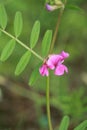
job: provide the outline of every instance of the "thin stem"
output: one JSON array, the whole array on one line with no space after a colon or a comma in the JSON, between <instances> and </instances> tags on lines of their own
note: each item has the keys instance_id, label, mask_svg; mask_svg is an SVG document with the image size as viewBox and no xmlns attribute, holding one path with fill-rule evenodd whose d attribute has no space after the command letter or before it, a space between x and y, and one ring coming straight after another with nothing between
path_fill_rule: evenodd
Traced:
<instances>
[{"instance_id":1,"label":"thin stem","mask_svg":"<svg viewBox=\"0 0 87 130\"><path fill-rule=\"evenodd\" d=\"M58 18L55 30L52 41L50 51L49 53L52 53L54 46L57 36L58 32L61 19L63 13L63 9L61 9L59 14L58 17Z\"/></svg>"},{"instance_id":2,"label":"thin stem","mask_svg":"<svg viewBox=\"0 0 87 130\"><path fill-rule=\"evenodd\" d=\"M42 61L43 61L43 58L30 48L27 46L22 42L18 39L12 35L10 34L6 31L0 28L0 32L1 31L8 36L13 39L23 47L29 51L39 59Z\"/></svg>"},{"instance_id":3,"label":"thin stem","mask_svg":"<svg viewBox=\"0 0 87 130\"><path fill-rule=\"evenodd\" d=\"M50 87L49 82L49 75L47 78L47 85L46 92L46 96L47 100L46 98L47 104L47 114L48 120L49 130L53 130L52 125L51 119L50 108L50 90L49 85Z\"/></svg>"},{"instance_id":4,"label":"thin stem","mask_svg":"<svg viewBox=\"0 0 87 130\"><path fill-rule=\"evenodd\" d=\"M47 87L46 91L47 103L47 114L48 118L49 130L53 130L51 119L50 106L50 90L49 86L50 88L49 81L49 75L47 78ZM60 11L57 22L54 34L53 39L51 44L51 48L50 49L49 54L52 53L55 43L57 36L57 32L58 34L59 27L61 20L61 18L63 14L64 9L63 7ZM64 5L65 5L67 0L65 0Z\"/></svg>"},{"instance_id":5,"label":"thin stem","mask_svg":"<svg viewBox=\"0 0 87 130\"><path fill-rule=\"evenodd\" d=\"M57 22L55 30L52 41L51 46L49 53L52 53L55 43L57 36L59 28L59 27L61 20L64 10L65 6L67 2L67 0L65 0L64 3L64 7L60 9L60 13L59 13Z\"/></svg>"}]
</instances>

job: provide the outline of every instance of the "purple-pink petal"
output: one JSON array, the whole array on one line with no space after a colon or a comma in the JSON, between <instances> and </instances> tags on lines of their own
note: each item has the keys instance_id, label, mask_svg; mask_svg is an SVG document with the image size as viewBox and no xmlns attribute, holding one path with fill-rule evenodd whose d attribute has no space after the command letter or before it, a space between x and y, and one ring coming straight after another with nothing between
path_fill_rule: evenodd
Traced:
<instances>
[{"instance_id":1,"label":"purple-pink petal","mask_svg":"<svg viewBox=\"0 0 87 130\"><path fill-rule=\"evenodd\" d=\"M43 64L39 69L40 74L43 76L46 76L44 75L48 76L49 74L48 69L46 64Z\"/></svg>"},{"instance_id":2,"label":"purple-pink petal","mask_svg":"<svg viewBox=\"0 0 87 130\"><path fill-rule=\"evenodd\" d=\"M60 76L64 74L64 72L68 73L68 69L65 65L61 64L62 65L57 66L54 73L56 73L54 74Z\"/></svg>"},{"instance_id":3,"label":"purple-pink petal","mask_svg":"<svg viewBox=\"0 0 87 130\"><path fill-rule=\"evenodd\" d=\"M59 54L65 59L69 57L69 53L63 51Z\"/></svg>"},{"instance_id":4,"label":"purple-pink petal","mask_svg":"<svg viewBox=\"0 0 87 130\"><path fill-rule=\"evenodd\" d=\"M64 72L68 73L68 69L63 63L65 59L69 57L69 53L63 51L59 54L57 54L49 55L49 57L43 64L40 68L39 71L42 76L48 76L49 74L48 68L49 69L54 70L54 74L60 76L64 74Z\"/></svg>"},{"instance_id":5,"label":"purple-pink petal","mask_svg":"<svg viewBox=\"0 0 87 130\"><path fill-rule=\"evenodd\" d=\"M58 8L56 5L52 5L46 4L46 8L48 11L52 11Z\"/></svg>"},{"instance_id":6,"label":"purple-pink petal","mask_svg":"<svg viewBox=\"0 0 87 130\"><path fill-rule=\"evenodd\" d=\"M53 70L53 68L54 70L57 65L58 64L61 62L62 58L62 57L63 56L59 55L53 54L55 55L50 55L48 60L47 63L48 67Z\"/></svg>"}]
</instances>

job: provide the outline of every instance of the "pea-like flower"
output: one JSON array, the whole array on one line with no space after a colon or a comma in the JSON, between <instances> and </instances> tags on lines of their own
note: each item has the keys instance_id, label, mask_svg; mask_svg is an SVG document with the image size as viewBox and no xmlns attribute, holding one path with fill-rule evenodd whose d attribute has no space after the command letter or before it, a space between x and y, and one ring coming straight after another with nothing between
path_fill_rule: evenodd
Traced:
<instances>
[{"instance_id":1,"label":"pea-like flower","mask_svg":"<svg viewBox=\"0 0 87 130\"><path fill-rule=\"evenodd\" d=\"M39 71L42 76L48 76L49 74L48 67L46 63L45 63L40 67Z\"/></svg>"},{"instance_id":2,"label":"pea-like flower","mask_svg":"<svg viewBox=\"0 0 87 130\"><path fill-rule=\"evenodd\" d=\"M42 67L40 67L39 71L42 76L46 76L44 75L48 76L49 74L49 73L48 69L53 70L54 70L54 74L59 76L64 74L64 72L68 73L68 69L63 63L65 59L69 57L69 53L63 51L59 54L55 54L49 55L49 58L43 63Z\"/></svg>"},{"instance_id":3,"label":"pea-like flower","mask_svg":"<svg viewBox=\"0 0 87 130\"><path fill-rule=\"evenodd\" d=\"M64 4L59 0L55 0L54 4L46 3L46 5L45 5L47 10L49 11L53 11L59 8L64 8Z\"/></svg>"},{"instance_id":4,"label":"pea-like flower","mask_svg":"<svg viewBox=\"0 0 87 130\"><path fill-rule=\"evenodd\" d=\"M49 11L53 11L57 9L59 8L57 7L59 6L55 5L46 4L46 9Z\"/></svg>"}]
</instances>

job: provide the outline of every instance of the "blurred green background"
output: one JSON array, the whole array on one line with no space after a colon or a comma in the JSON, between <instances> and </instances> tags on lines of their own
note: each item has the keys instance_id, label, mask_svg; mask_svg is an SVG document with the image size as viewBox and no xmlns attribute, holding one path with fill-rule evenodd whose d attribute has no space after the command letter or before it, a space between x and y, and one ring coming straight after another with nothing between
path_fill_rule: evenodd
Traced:
<instances>
[{"instance_id":1,"label":"blurred green background","mask_svg":"<svg viewBox=\"0 0 87 130\"><path fill-rule=\"evenodd\" d=\"M73 4L83 9L83 13L79 10L75 10L66 8L62 18L57 38L54 50L54 53L59 53L64 50L70 53L70 57L66 60L65 64L69 67L69 74L59 77L55 76L51 74L50 88L51 94L51 112L53 125L56 130L58 127L61 120L63 116L67 114L70 116L71 122L69 130L71 130L80 122L87 119L87 74L87 25L87 0L68 0L67 4ZM45 98L46 82L45 84L46 78L40 77L37 81L32 87L28 85L29 78L32 72L36 66L40 61L33 56L25 70L20 76L15 76L14 72L17 64L21 56L22 56L26 50L17 44L13 54L8 60L2 63L0 60L0 130L48 130L46 111L46 96ZM47 12L45 8L45 1L43 0L0 0L0 4L4 4L8 15L8 24L6 30L14 35L13 24L14 18L16 11L21 11L23 16L23 24L24 24L22 33L19 39L29 46L30 35L33 25L36 20L39 20L41 24L41 28L40 37L37 45L34 50L39 54L41 54L41 42L44 34L47 29L51 29L54 31L59 13L59 9L53 12ZM1 33L0 40L0 55L7 42L10 38Z\"/></svg>"}]
</instances>

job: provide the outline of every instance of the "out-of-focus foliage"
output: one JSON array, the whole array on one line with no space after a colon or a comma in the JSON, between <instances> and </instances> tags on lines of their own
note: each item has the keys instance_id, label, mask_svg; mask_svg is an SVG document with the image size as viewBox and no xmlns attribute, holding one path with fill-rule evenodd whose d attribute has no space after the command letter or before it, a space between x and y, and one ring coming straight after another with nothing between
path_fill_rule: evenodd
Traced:
<instances>
[{"instance_id":1,"label":"out-of-focus foliage","mask_svg":"<svg viewBox=\"0 0 87 130\"><path fill-rule=\"evenodd\" d=\"M86 15L87 9L87 0L68 0L68 4L73 4L82 8L84 13L66 8L62 18L56 42L54 52L58 53L62 50L67 50L70 54L70 56L66 63L68 65L69 69L69 74L61 77L58 77L51 75L51 81L50 85L51 95L51 106L57 109L58 114L57 117L67 114L71 116L71 118L72 124L76 123L85 119L87 119L86 112L87 114L87 95L86 97L87 89L87 13ZM22 33L19 38L20 39L26 43L26 45L30 45L29 44L30 39L29 39L33 25L36 20L40 20L41 28L40 38L39 39L37 47L36 45L36 50L40 55L41 53L41 45L42 39L44 34L47 29L51 29L54 31L56 24L58 16L59 10L55 10L57 11L51 13L46 11L44 6L45 2L45 1L41 0L35 1L37 0L20 0L22 1L14 0L0 0L0 5L2 2L5 6L8 13L8 26L5 28L14 35L13 25L14 17L16 11L21 11L23 16L24 22L23 29ZM17 77L14 75L14 71L19 60L22 55L24 54L25 50L21 47L18 45L15 49L13 54L7 61L3 63L0 60L0 75L4 75L17 82L21 82L28 83L28 80L34 68L37 66L38 60L33 56L25 71L20 75L22 76ZM47 127L47 119L44 113L42 118L41 116L42 114L42 107L45 106L45 96L44 96L43 96L44 100L41 104L40 99L36 96L34 101L37 103L35 106L37 114L39 110L38 124L42 127L45 128ZM42 93L40 94L45 95L45 91L46 87L45 83L46 79L40 76L36 83L33 86L31 90L36 92L37 93ZM2 50L9 40L9 38L1 33L0 42L0 55L2 51ZM23 90L22 94L19 95L26 97L26 92ZM3 88L0 88L0 95L2 96L3 94L1 90ZM17 90L16 93L21 91ZM25 95L22 95L24 91ZM33 100L34 99L29 97L29 98ZM55 120L54 117L53 115L53 120ZM33 96L31 94L31 97L35 97ZM38 99L38 103L36 102Z\"/></svg>"}]
</instances>

